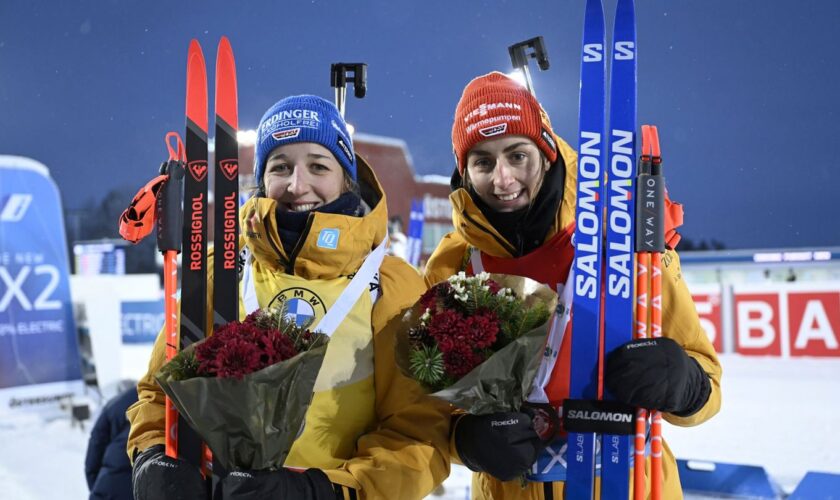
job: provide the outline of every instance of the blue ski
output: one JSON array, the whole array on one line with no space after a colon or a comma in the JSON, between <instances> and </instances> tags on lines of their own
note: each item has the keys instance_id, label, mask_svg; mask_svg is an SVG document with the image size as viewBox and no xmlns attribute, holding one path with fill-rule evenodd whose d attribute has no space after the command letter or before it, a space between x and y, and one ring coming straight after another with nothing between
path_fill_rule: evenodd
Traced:
<instances>
[{"instance_id":1,"label":"blue ski","mask_svg":"<svg viewBox=\"0 0 840 500\"><path fill-rule=\"evenodd\" d=\"M602 0L587 0L586 4L582 50L579 113L579 145L575 242L573 316L572 325L570 383L570 399L595 400L598 395L599 340L601 329L602 242L603 204L605 197L604 171L605 159L605 30ZM567 472L565 495L567 499L589 499L593 498L596 469L596 435L591 432L569 432L567 444Z\"/></svg>"},{"instance_id":2,"label":"blue ski","mask_svg":"<svg viewBox=\"0 0 840 500\"><path fill-rule=\"evenodd\" d=\"M633 339L635 221L636 135L636 44L634 0L618 0L613 31L610 76L609 150L608 155L606 209L606 246L605 250L606 270L604 314L604 355ZM631 436L623 435L603 434L602 439L601 468L601 497L607 499L627 499L629 495L629 481L632 452ZM611 396L605 389L604 400L613 400Z\"/></svg>"}]
</instances>

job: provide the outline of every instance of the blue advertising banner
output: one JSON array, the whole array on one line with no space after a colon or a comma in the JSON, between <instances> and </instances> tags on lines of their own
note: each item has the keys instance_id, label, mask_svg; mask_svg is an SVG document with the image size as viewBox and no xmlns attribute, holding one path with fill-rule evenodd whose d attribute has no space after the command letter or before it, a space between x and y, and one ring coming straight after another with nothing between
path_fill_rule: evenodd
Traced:
<instances>
[{"instance_id":1,"label":"blue advertising banner","mask_svg":"<svg viewBox=\"0 0 840 500\"><path fill-rule=\"evenodd\" d=\"M69 287L69 270L63 219L58 191L45 166L31 159L12 156L0 156L0 414L19 408L53 404L64 398L71 397L82 387L79 351ZM10 388L27 388L22 391Z\"/></svg>"},{"instance_id":2,"label":"blue advertising banner","mask_svg":"<svg viewBox=\"0 0 840 500\"><path fill-rule=\"evenodd\" d=\"M123 344L153 344L165 321L164 300L160 299L147 301L122 301L121 306L122 340Z\"/></svg>"}]
</instances>

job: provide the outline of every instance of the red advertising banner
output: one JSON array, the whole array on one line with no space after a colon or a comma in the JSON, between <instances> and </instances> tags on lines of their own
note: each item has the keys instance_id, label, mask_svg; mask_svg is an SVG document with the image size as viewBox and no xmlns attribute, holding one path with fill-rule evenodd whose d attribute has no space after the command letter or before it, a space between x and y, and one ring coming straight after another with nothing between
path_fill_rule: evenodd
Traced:
<instances>
[{"instance_id":1,"label":"red advertising banner","mask_svg":"<svg viewBox=\"0 0 840 500\"><path fill-rule=\"evenodd\" d=\"M826 283L776 284L757 286L740 286L733 288L732 295L735 341L734 352L745 355L764 355L790 357L812 356L817 357L840 357L840 283Z\"/></svg>"},{"instance_id":2,"label":"red advertising banner","mask_svg":"<svg viewBox=\"0 0 840 500\"><path fill-rule=\"evenodd\" d=\"M716 285L696 285L691 288L692 295L700 321L701 325L712 343L716 352L722 353L724 348L723 343L724 332L722 328L723 324L721 301L722 298L720 286Z\"/></svg>"},{"instance_id":3,"label":"red advertising banner","mask_svg":"<svg viewBox=\"0 0 840 500\"><path fill-rule=\"evenodd\" d=\"M840 338L840 290L821 292L811 292L805 291L788 293L788 326L790 333L790 342L789 347L791 356L809 356L836 357L840 356L840 346L837 342Z\"/></svg>"},{"instance_id":4,"label":"red advertising banner","mask_svg":"<svg viewBox=\"0 0 840 500\"><path fill-rule=\"evenodd\" d=\"M801 357L840 357L840 282L772 283L736 285L724 291L716 284L703 284L690 287L701 324L718 353L729 352L753 356Z\"/></svg>"},{"instance_id":5,"label":"red advertising banner","mask_svg":"<svg viewBox=\"0 0 840 500\"><path fill-rule=\"evenodd\" d=\"M779 293L733 293L733 299L735 327L735 352L746 355L763 355L782 356L781 347L779 313Z\"/></svg>"}]
</instances>

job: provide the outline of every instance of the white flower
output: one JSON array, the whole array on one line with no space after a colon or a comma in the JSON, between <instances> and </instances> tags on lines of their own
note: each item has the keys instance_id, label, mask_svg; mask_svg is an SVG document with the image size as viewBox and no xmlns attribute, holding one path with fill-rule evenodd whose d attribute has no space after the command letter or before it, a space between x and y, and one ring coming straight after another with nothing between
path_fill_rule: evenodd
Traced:
<instances>
[{"instance_id":1,"label":"white flower","mask_svg":"<svg viewBox=\"0 0 840 500\"><path fill-rule=\"evenodd\" d=\"M420 318L420 322L422 326L426 326L428 321L429 321L431 316L429 307L428 309L427 307L424 312L421 316Z\"/></svg>"}]
</instances>

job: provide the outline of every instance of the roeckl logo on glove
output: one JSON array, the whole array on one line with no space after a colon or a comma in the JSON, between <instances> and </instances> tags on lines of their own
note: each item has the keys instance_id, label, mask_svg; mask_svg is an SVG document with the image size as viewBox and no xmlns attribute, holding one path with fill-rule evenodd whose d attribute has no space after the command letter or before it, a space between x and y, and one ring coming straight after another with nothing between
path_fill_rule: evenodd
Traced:
<instances>
[{"instance_id":1,"label":"roeckl logo on glove","mask_svg":"<svg viewBox=\"0 0 840 500\"><path fill-rule=\"evenodd\" d=\"M657 345L657 341L655 340L649 340L645 342L634 343L625 345L626 349L632 349L644 347L652 347Z\"/></svg>"},{"instance_id":2,"label":"roeckl logo on glove","mask_svg":"<svg viewBox=\"0 0 840 500\"><path fill-rule=\"evenodd\" d=\"M177 464L158 459L152 459L150 463L163 467L173 468L177 468Z\"/></svg>"},{"instance_id":3,"label":"roeckl logo on glove","mask_svg":"<svg viewBox=\"0 0 840 500\"><path fill-rule=\"evenodd\" d=\"M515 418L510 418L512 419L497 421L491 421L491 427L502 426L508 426L518 424L519 420Z\"/></svg>"}]
</instances>

